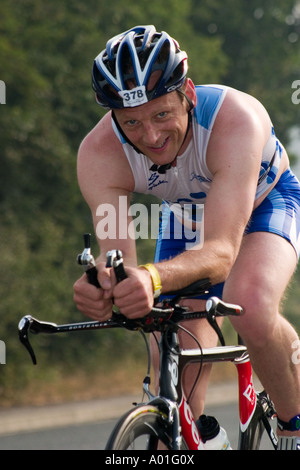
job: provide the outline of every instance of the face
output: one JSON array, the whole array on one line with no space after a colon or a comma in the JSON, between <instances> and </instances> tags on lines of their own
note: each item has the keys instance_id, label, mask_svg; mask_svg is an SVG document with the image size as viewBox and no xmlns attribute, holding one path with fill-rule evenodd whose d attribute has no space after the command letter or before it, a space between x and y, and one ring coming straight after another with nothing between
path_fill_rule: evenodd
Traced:
<instances>
[{"instance_id":1,"label":"face","mask_svg":"<svg viewBox=\"0 0 300 470\"><path fill-rule=\"evenodd\" d=\"M116 117L123 131L130 141L145 155L155 164L162 165L172 162L180 152L184 150L190 140L190 136L185 141L183 145L188 123L187 100L182 100L177 92L172 92L140 106L132 108L124 108L120 110L115 110Z\"/></svg>"}]
</instances>

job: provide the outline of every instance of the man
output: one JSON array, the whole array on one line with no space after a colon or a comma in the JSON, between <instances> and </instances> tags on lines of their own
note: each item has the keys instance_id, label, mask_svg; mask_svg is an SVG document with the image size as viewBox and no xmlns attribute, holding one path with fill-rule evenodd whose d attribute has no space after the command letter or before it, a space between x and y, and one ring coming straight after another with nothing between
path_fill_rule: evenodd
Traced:
<instances>
[{"instance_id":1,"label":"man","mask_svg":"<svg viewBox=\"0 0 300 470\"><path fill-rule=\"evenodd\" d=\"M93 319L106 320L111 316L112 298L123 314L130 318L145 316L152 309L154 297L183 287L197 280L208 278L214 287L209 294L223 295L225 301L242 305L246 314L231 321L247 345L254 369L274 402L277 411L281 446L300 449L299 415L300 411L300 367L292 359L298 337L293 328L280 314L280 302L297 264L299 246L300 216L300 184L290 170L287 153L276 137L270 118L262 105L251 96L230 88L216 85L195 87L187 75L187 56L167 33L157 33L153 26L140 26L113 38L94 61L93 84L98 104L110 110L81 143L78 158L78 179L81 190L92 212L95 228L101 219L99 207L107 203L115 205L117 223L130 223L130 219L122 221L119 204L120 196L126 196L129 205L130 192L153 193L165 201L154 266L138 267L135 242L132 237L113 239L105 238L99 239L101 253L97 261L100 290L89 284L83 275L74 285L74 298L80 311ZM186 239L172 236L170 204L204 203L204 241L192 249L186 249ZM105 254L109 249L122 249L128 278L116 285L113 272L105 267ZM192 406L195 417L202 412L208 375L207 371L194 395ZM192 327L205 347L214 344L215 338L197 321ZM190 384L192 379L189 375L185 384Z\"/></svg>"}]
</instances>

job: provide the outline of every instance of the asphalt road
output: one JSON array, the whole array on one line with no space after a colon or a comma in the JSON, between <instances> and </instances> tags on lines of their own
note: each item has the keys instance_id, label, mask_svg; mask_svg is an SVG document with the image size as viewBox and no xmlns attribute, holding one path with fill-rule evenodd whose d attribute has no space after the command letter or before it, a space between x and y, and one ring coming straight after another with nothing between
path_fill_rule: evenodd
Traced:
<instances>
[{"instance_id":1,"label":"asphalt road","mask_svg":"<svg viewBox=\"0 0 300 470\"><path fill-rule=\"evenodd\" d=\"M103 450L115 423L116 419L110 419L97 422L79 424L75 425L55 427L31 432L25 431L9 435L0 436L0 450ZM226 429L231 441L231 445L236 445L236 428L237 422L234 418L236 407L233 403L228 405L223 405L214 409L215 415Z\"/></svg>"},{"instance_id":2,"label":"asphalt road","mask_svg":"<svg viewBox=\"0 0 300 470\"><path fill-rule=\"evenodd\" d=\"M103 450L117 418L126 410L130 408L137 397L116 398L101 400L85 403L78 403L38 408L24 408L0 411L0 450ZM238 410L236 392L233 384L222 384L210 390L207 407L206 414L213 414L227 431L232 448L236 448L238 436ZM263 448L270 449L268 444Z\"/></svg>"}]
</instances>

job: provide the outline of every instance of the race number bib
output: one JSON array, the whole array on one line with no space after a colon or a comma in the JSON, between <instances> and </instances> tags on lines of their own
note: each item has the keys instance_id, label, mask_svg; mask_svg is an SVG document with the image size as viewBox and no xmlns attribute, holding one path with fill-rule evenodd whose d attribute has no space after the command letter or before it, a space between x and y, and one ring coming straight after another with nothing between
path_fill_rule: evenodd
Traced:
<instances>
[{"instance_id":1,"label":"race number bib","mask_svg":"<svg viewBox=\"0 0 300 470\"><path fill-rule=\"evenodd\" d=\"M146 89L144 85L143 86L139 86L130 90L123 91L119 91L119 95L122 97L123 101L123 106L126 107L135 107L144 104L148 102L148 99L146 93Z\"/></svg>"}]
</instances>

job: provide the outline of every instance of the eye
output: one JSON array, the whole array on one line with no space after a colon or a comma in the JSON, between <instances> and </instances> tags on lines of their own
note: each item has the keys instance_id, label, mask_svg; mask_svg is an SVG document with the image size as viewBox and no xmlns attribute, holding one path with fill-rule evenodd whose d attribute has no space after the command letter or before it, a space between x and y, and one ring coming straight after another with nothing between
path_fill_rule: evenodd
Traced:
<instances>
[{"instance_id":1,"label":"eye","mask_svg":"<svg viewBox=\"0 0 300 470\"><path fill-rule=\"evenodd\" d=\"M138 122L137 120L132 119L125 122L125 124L126 126L131 127L136 126Z\"/></svg>"},{"instance_id":2,"label":"eye","mask_svg":"<svg viewBox=\"0 0 300 470\"><path fill-rule=\"evenodd\" d=\"M163 111L159 113L158 112L157 117L160 119L162 119L166 117L167 116L167 112Z\"/></svg>"}]
</instances>

